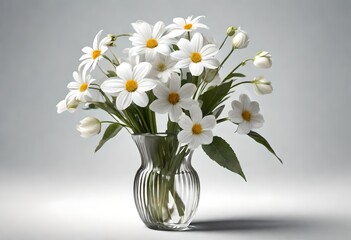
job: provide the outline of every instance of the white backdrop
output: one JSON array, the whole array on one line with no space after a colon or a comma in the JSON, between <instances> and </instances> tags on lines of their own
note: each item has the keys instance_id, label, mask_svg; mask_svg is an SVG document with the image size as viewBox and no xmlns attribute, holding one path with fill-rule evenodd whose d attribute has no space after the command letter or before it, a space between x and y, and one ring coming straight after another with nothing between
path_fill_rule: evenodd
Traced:
<instances>
[{"instance_id":1,"label":"white backdrop","mask_svg":"<svg viewBox=\"0 0 351 240\"><path fill-rule=\"evenodd\" d=\"M351 19L351 1L231 1L123 1L0 1L0 32L1 72L0 105L1 113L0 136L0 239L141 239L173 239L181 237L185 239L222 238L259 239L298 239L345 239L350 221L350 154L351 115L350 110L351 90L349 69L351 52L349 24ZM175 16L205 15L204 23L211 27L209 33L221 42L229 25L240 26L249 33L250 43L248 48L239 52L228 63L228 68L247 57L252 57L258 50L269 50L273 56L273 67L268 70L256 69L249 64L242 71L250 78L263 75L273 83L274 93L267 96L256 96L250 86L245 86L234 95L236 99L243 90L260 103L266 122L259 132L266 137L284 161L283 166L263 148L244 136L237 135L232 125L223 123L214 132L227 140L235 149L248 179L247 184L238 176L218 166L199 149L195 152L193 164L201 179L201 201L193 224L199 231L180 233L158 232L146 229L139 219L133 201L132 186L134 175L140 163L138 152L129 135L124 130L97 153L92 153L100 138L81 139L74 126L84 117L91 114L101 117L106 117L98 112L80 112L57 115L55 106L66 94L66 87L78 65L82 47L90 45L95 34L102 28L106 34L132 32L131 21L144 20L152 24L159 20L169 24ZM125 39L119 47L119 52L129 44ZM219 58L223 59L226 53L222 52Z\"/></svg>"}]
</instances>

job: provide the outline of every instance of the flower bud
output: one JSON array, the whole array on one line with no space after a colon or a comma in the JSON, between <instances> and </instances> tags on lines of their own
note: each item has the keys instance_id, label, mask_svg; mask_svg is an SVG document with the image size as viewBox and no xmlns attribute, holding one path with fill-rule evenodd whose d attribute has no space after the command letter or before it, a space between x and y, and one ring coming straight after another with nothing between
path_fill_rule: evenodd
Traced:
<instances>
[{"instance_id":1,"label":"flower bud","mask_svg":"<svg viewBox=\"0 0 351 240\"><path fill-rule=\"evenodd\" d=\"M233 26L229 26L231 27L228 27L226 32L227 34L227 36L233 36L234 35L236 30L237 30L237 28Z\"/></svg>"},{"instance_id":2,"label":"flower bud","mask_svg":"<svg viewBox=\"0 0 351 240\"><path fill-rule=\"evenodd\" d=\"M232 44L234 48L239 49L246 48L248 46L249 42L249 38L246 32L243 31L239 29L236 32L235 30L235 34L232 41Z\"/></svg>"},{"instance_id":3,"label":"flower bud","mask_svg":"<svg viewBox=\"0 0 351 240\"><path fill-rule=\"evenodd\" d=\"M76 129L80 132L80 136L84 138L86 138L99 134L101 130L101 123L97 118L91 117L87 117L82 120L81 120L79 125L77 125Z\"/></svg>"},{"instance_id":4,"label":"flower bud","mask_svg":"<svg viewBox=\"0 0 351 240\"><path fill-rule=\"evenodd\" d=\"M261 95L268 94L272 93L273 89L271 83L272 82L267 81L263 76L256 78L253 80L254 88L257 94Z\"/></svg>"},{"instance_id":5,"label":"flower bud","mask_svg":"<svg viewBox=\"0 0 351 240\"><path fill-rule=\"evenodd\" d=\"M105 45L110 47L114 47L116 46L115 41L117 40L117 36L114 34L108 34L105 41Z\"/></svg>"},{"instance_id":6,"label":"flower bud","mask_svg":"<svg viewBox=\"0 0 351 240\"><path fill-rule=\"evenodd\" d=\"M62 100L56 105L57 109L57 113L59 114L67 110L70 112L74 112L78 106L79 105L79 101L78 101L74 99L68 103L66 99Z\"/></svg>"},{"instance_id":7,"label":"flower bud","mask_svg":"<svg viewBox=\"0 0 351 240\"><path fill-rule=\"evenodd\" d=\"M260 51L262 52L257 53L255 57L254 58L253 64L257 67L260 68L270 68L272 65L271 54L269 52L265 51Z\"/></svg>"}]
</instances>

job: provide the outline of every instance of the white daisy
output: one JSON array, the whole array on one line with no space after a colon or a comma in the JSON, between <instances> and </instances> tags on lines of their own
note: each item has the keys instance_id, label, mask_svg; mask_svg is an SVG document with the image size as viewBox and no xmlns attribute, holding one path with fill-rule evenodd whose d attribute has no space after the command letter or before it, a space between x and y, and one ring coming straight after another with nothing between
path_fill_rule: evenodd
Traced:
<instances>
[{"instance_id":1,"label":"white daisy","mask_svg":"<svg viewBox=\"0 0 351 240\"><path fill-rule=\"evenodd\" d=\"M168 113L171 121L176 122L183 113L182 108L187 110L197 102L191 98L196 91L196 86L191 83L184 84L181 88L181 80L179 74L172 74L172 75L167 86L162 83L158 83L158 85L153 90L154 95L158 98L150 104L150 109L158 113Z\"/></svg>"},{"instance_id":2,"label":"white daisy","mask_svg":"<svg viewBox=\"0 0 351 240\"><path fill-rule=\"evenodd\" d=\"M133 67L128 63L124 62L116 68L118 78L111 78L105 81L101 86L101 88L104 92L113 94L118 93L116 104L118 110L123 110L130 106L132 102L141 107L147 106L149 100L146 92L154 88L156 85L155 81L146 77L149 73L152 67L150 63L146 62L142 62L137 64Z\"/></svg>"},{"instance_id":3,"label":"white daisy","mask_svg":"<svg viewBox=\"0 0 351 240\"><path fill-rule=\"evenodd\" d=\"M134 47L130 49L132 50L132 55L136 55L145 54L146 61L151 61L155 59L158 54L160 54L168 56L171 51L170 45L174 43L174 39L171 39L170 36L166 35L166 31L164 22L159 21L153 26L148 23L141 21L137 22L132 24L132 25L136 32L129 39Z\"/></svg>"},{"instance_id":4,"label":"white daisy","mask_svg":"<svg viewBox=\"0 0 351 240\"><path fill-rule=\"evenodd\" d=\"M166 57L167 56L159 55L155 60L152 65L153 66L152 70L152 74L160 79L162 82L167 83L172 73L180 73L180 69L174 67L176 63L170 56Z\"/></svg>"},{"instance_id":5,"label":"white daisy","mask_svg":"<svg viewBox=\"0 0 351 240\"><path fill-rule=\"evenodd\" d=\"M93 48L89 47L84 47L82 50L84 53L79 60L82 61L79 67L80 69L83 65L84 67L83 72L86 72L91 66L94 70L97 64L103 57L102 55L109 49L106 45L108 38L106 37L99 41L100 36L102 32L102 30L100 30L95 37L93 43Z\"/></svg>"},{"instance_id":6,"label":"white daisy","mask_svg":"<svg viewBox=\"0 0 351 240\"><path fill-rule=\"evenodd\" d=\"M193 76L199 76L203 72L204 68L214 69L219 66L219 62L214 56L218 53L218 49L215 44L211 44L203 45L203 36L199 33L195 33L191 40L191 41L183 38L179 40L177 44L180 50L172 52L171 56L177 60L178 60L177 65L176 63L175 68L185 68L189 67L190 71Z\"/></svg>"},{"instance_id":7,"label":"white daisy","mask_svg":"<svg viewBox=\"0 0 351 240\"><path fill-rule=\"evenodd\" d=\"M173 19L173 21L174 23L167 26L167 29L170 30L170 35L174 37L178 37L187 32L190 32L197 29L198 28L202 28L209 29L207 26L201 23L199 23L199 20L205 16L201 16L195 17L193 20L193 16L190 16L186 18L186 19L178 17Z\"/></svg>"},{"instance_id":8,"label":"white daisy","mask_svg":"<svg viewBox=\"0 0 351 240\"><path fill-rule=\"evenodd\" d=\"M216 123L216 119L213 115L209 115L202 118L202 112L199 106L192 106L190 109L190 117L184 114L180 118L178 124L183 130L177 134L178 139L181 144L188 144L189 149L194 149L203 144L210 144L213 139L213 135L211 130L215 127Z\"/></svg>"},{"instance_id":9,"label":"white daisy","mask_svg":"<svg viewBox=\"0 0 351 240\"><path fill-rule=\"evenodd\" d=\"M233 122L238 124L237 132L240 134L248 134L252 128L253 129L254 129L262 127L264 120L263 116L259 113L260 110L258 102L254 101L251 102L250 98L245 94L241 94L239 98L240 101L236 101L236 100L231 103L232 109L228 114L229 117Z\"/></svg>"},{"instance_id":10,"label":"white daisy","mask_svg":"<svg viewBox=\"0 0 351 240\"><path fill-rule=\"evenodd\" d=\"M92 76L83 74L83 76L81 72L75 72L77 71L73 72L73 77L75 81L70 82L67 86L70 91L67 95L65 99L66 99L66 104L67 106L71 106L73 104L78 101L81 102L88 102L92 101L93 97L93 92L94 90L89 88L92 83L97 80L91 78L91 77Z\"/></svg>"}]
</instances>

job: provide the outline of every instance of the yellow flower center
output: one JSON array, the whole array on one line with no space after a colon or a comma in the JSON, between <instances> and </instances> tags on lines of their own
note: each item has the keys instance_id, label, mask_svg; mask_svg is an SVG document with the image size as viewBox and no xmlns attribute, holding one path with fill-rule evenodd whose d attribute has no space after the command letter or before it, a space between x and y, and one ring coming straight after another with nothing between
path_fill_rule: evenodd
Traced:
<instances>
[{"instance_id":1,"label":"yellow flower center","mask_svg":"<svg viewBox=\"0 0 351 240\"><path fill-rule=\"evenodd\" d=\"M202 58L201 54L197 52L193 52L190 57L192 61L192 62L197 63L201 61L202 59Z\"/></svg>"},{"instance_id":2,"label":"yellow flower center","mask_svg":"<svg viewBox=\"0 0 351 240\"><path fill-rule=\"evenodd\" d=\"M244 111L242 114L242 118L246 121L250 121L251 119L251 113L248 111Z\"/></svg>"},{"instance_id":3,"label":"yellow flower center","mask_svg":"<svg viewBox=\"0 0 351 240\"><path fill-rule=\"evenodd\" d=\"M152 38L151 38L147 40L146 45L148 48L154 48L158 46L158 43L156 39Z\"/></svg>"},{"instance_id":4,"label":"yellow flower center","mask_svg":"<svg viewBox=\"0 0 351 240\"><path fill-rule=\"evenodd\" d=\"M178 103L180 98L178 94L179 93L175 93L173 92L169 94L168 99L169 102L174 105Z\"/></svg>"},{"instance_id":5,"label":"yellow flower center","mask_svg":"<svg viewBox=\"0 0 351 240\"><path fill-rule=\"evenodd\" d=\"M201 133L202 132L202 128L201 124L197 123L193 125L192 130L193 134L197 135Z\"/></svg>"},{"instance_id":6,"label":"yellow flower center","mask_svg":"<svg viewBox=\"0 0 351 240\"><path fill-rule=\"evenodd\" d=\"M84 83L81 84L79 89L81 93L82 92L86 91L87 87L88 89L88 84L84 82Z\"/></svg>"},{"instance_id":7,"label":"yellow flower center","mask_svg":"<svg viewBox=\"0 0 351 240\"><path fill-rule=\"evenodd\" d=\"M138 83L135 80L131 79L129 80L127 80L125 84L125 88L128 92L132 92L136 91L138 87Z\"/></svg>"},{"instance_id":8,"label":"yellow flower center","mask_svg":"<svg viewBox=\"0 0 351 240\"><path fill-rule=\"evenodd\" d=\"M191 23L187 23L189 24L184 25L184 29L188 30L192 28L193 25Z\"/></svg>"},{"instance_id":9,"label":"yellow flower center","mask_svg":"<svg viewBox=\"0 0 351 240\"><path fill-rule=\"evenodd\" d=\"M93 60L94 60L100 56L101 55L101 51L99 50L95 50L92 52L92 56Z\"/></svg>"},{"instance_id":10,"label":"yellow flower center","mask_svg":"<svg viewBox=\"0 0 351 240\"><path fill-rule=\"evenodd\" d=\"M159 71L162 72L166 70L166 65L162 63L158 65Z\"/></svg>"}]
</instances>

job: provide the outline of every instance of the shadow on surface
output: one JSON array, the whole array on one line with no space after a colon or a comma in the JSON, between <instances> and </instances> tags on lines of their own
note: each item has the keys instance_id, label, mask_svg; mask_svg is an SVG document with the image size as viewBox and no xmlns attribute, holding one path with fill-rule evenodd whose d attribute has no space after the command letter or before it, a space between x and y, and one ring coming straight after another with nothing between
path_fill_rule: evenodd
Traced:
<instances>
[{"instance_id":1,"label":"shadow on surface","mask_svg":"<svg viewBox=\"0 0 351 240\"><path fill-rule=\"evenodd\" d=\"M248 231L281 230L299 230L299 231L317 227L323 227L321 222L309 219L300 219L266 218L252 218L248 219L234 219L218 220L200 221L196 221L192 223L189 227L189 231L241 231L245 230Z\"/></svg>"}]
</instances>

